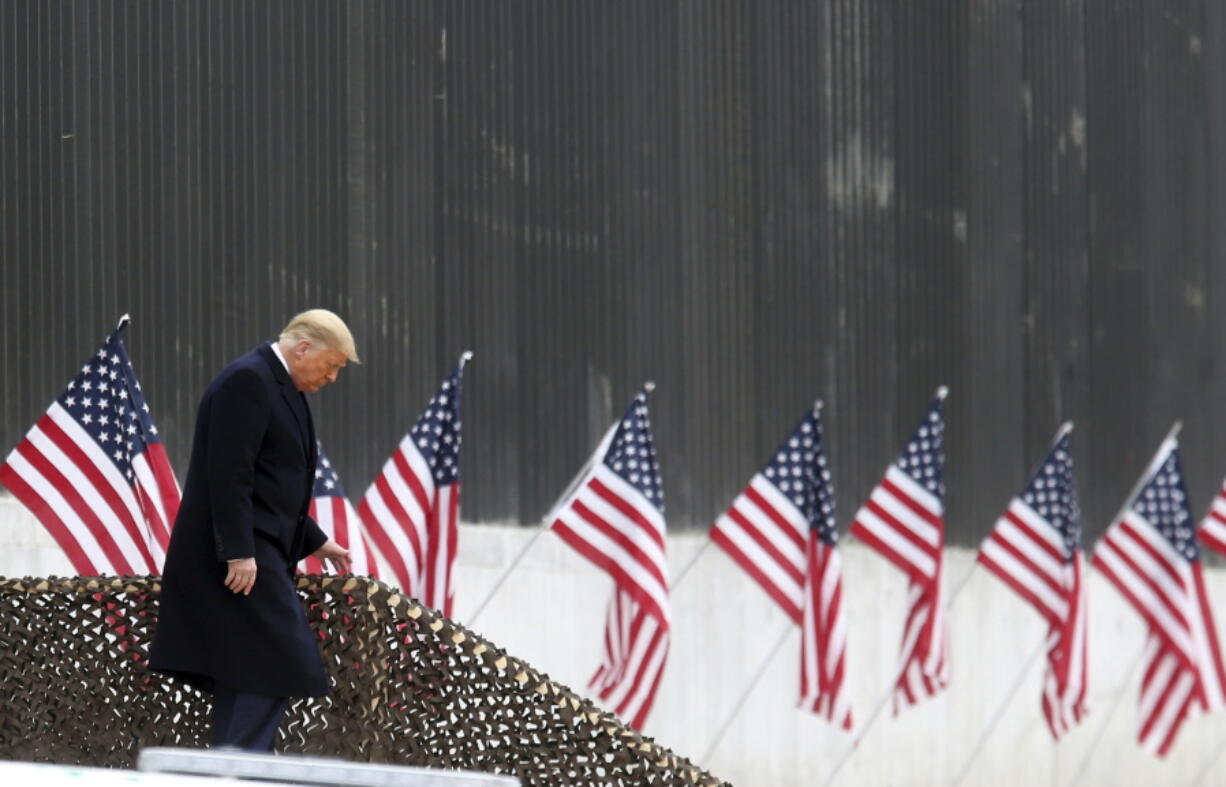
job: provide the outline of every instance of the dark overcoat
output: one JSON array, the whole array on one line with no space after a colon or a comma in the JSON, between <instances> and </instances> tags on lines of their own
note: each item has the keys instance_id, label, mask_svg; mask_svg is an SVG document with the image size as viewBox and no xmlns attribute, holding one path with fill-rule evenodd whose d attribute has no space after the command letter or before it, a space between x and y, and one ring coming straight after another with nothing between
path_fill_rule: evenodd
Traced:
<instances>
[{"instance_id":1,"label":"dark overcoat","mask_svg":"<svg viewBox=\"0 0 1226 787\"><path fill-rule=\"evenodd\" d=\"M305 398L269 345L262 345L227 366L207 388L199 405L188 475L165 561L158 622L151 649L151 669L179 676L209 691L218 682L235 690L275 696L321 696L329 691L319 649L294 586L293 573L298 560L318 549L328 538L307 514L316 463L316 443L311 415ZM237 595L224 586L228 560L255 556L258 574L250 595Z\"/></svg>"}]
</instances>

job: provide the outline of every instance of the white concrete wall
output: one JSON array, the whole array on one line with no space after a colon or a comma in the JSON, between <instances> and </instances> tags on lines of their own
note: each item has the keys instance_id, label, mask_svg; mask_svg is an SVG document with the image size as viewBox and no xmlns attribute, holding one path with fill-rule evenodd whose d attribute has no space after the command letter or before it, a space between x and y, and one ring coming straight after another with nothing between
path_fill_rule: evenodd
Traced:
<instances>
[{"instance_id":1,"label":"white concrete wall","mask_svg":"<svg viewBox=\"0 0 1226 787\"><path fill-rule=\"evenodd\" d=\"M1043 658L1035 656L1045 631L1038 616L988 573L976 569L950 610L953 683L945 694L893 717L886 708L835 781L840 785L924 785L953 783L985 728L1014 684L1021 681L1002 719L963 784L1070 786L1084 754L1101 738L1078 785L1193 785L1226 742L1226 712L1189 721L1165 762L1142 752L1134 742L1144 627L1109 585L1091 571L1091 717L1059 745L1051 741L1039 705ZM799 637L758 588L715 547L709 547L673 593L674 636L669 665L645 733L737 785L821 785L850 743L850 736L795 707ZM580 692L599 661L603 615L611 583L550 533L542 535L472 628ZM899 572L858 544L845 545L845 598L850 622L848 651L853 707L857 725L862 725L891 683L905 605L905 581ZM463 527L457 581L457 619L468 623L472 611L534 531L487 525ZM66 574L72 571L42 527L11 498L0 498L0 576ZM702 760L715 732L784 631L786 641L713 756ZM698 534L670 538L670 558L674 575L707 542ZM950 549L946 564L946 586L952 589L973 569L973 553ZM1211 571L1208 591L1219 609L1219 639L1226 610L1226 571ZM1226 754L1209 769L1204 785L1226 782Z\"/></svg>"}]
</instances>

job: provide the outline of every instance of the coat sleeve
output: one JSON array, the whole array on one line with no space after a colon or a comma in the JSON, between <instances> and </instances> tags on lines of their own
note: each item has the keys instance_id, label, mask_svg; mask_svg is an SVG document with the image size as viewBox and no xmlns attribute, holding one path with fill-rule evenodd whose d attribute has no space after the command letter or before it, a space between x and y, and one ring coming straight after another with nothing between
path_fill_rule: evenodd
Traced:
<instances>
[{"instance_id":1,"label":"coat sleeve","mask_svg":"<svg viewBox=\"0 0 1226 787\"><path fill-rule=\"evenodd\" d=\"M310 555L320 548L328 539L328 537L310 516L306 516L304 521L305 531L305 535L303 540L302 553L296 556L296 560L301 560Z\"/></svg>"},{"instance_id":2,"label":"coat sleeve","mask_svg":"<svg viewBox=\"0 0 1226 787\"><path fill-rule=\"evenodd\" d=\"M217 560L222 561L255 557L253 495L255 459L268 426L270 407L267 389L255 370L241 369L230 376L212 395L209 415L207 461L208 490Z\"/></svg>"}]
</instances>

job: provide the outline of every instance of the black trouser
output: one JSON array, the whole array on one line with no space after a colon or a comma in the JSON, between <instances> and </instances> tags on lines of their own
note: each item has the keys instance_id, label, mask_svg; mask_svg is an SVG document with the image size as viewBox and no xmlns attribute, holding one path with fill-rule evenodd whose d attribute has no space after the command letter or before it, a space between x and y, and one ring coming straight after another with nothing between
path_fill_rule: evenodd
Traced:
<instances>
[{"instance_id":1,"label":"black trouser","mask_svg":"<svg viewBox=\"0 0 1226 787\"><path fill-rule=\"evenodd\" d=\"M219 684L214 691L212 744L213 748L232 747L255 752L271 752L278 727L284 715L288 702L287 698L235 691Z\"/></svg>"}]
</instances>

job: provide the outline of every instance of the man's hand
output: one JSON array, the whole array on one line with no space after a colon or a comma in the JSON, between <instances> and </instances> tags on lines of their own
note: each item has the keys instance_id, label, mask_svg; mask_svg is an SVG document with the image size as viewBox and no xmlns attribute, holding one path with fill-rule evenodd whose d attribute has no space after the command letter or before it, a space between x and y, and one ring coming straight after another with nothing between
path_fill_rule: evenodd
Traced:
<instances>
[{"instance_id":1,"label":"man's hand","mask_svg":"<svg viewBox=\"0 0 1226 787\"><path fill-rule=\"evenodd\" d=\"M228 570L224 583L226 587L236 594L249 595L255 583L257 571L257 566L255 557L228 561Z\"/></svg>"},{"instance_id":2,"label":"man's hand","mask_svg":"<svg viewBox=\"0 0 1226 787\"><path fill-rule=\"evenodd\" d=\"M349 551L330 538L312 554L323 563L331 562L335 573L340 574L350 573L351 567L351 556Z\"/></svg>"}]
</instances>

